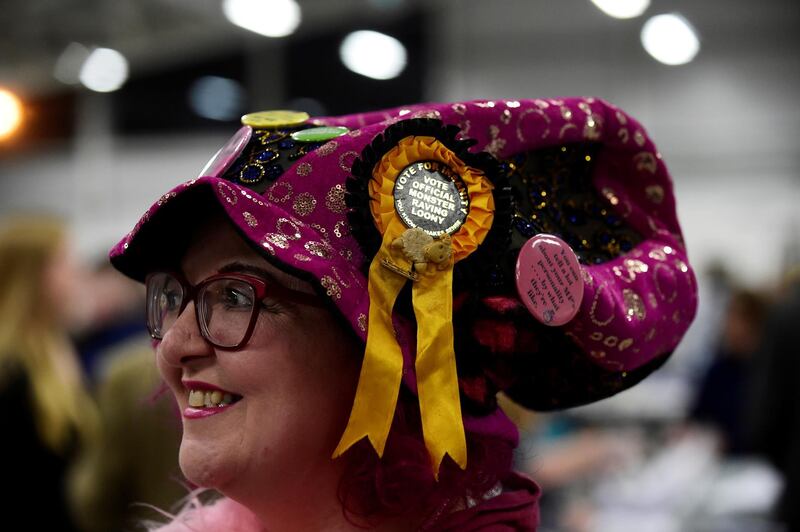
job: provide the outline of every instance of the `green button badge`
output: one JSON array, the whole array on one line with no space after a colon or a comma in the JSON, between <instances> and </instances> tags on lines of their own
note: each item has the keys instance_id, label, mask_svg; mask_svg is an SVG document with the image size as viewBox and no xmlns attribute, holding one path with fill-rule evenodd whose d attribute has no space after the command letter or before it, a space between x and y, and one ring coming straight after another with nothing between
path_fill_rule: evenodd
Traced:
<instances>
[{"instance_id":1,"label":"green button badge","mask_svg":"<svg viewBox=\"0 0 800 532\"><path fill-rule=\"evenodd\" d=\"M340 126L336 127L321 126L297 131L292 133L291 136L295 141L308 143L315 142L324 142L336 138L345 134L349 131L349 128Z\"/></svg>"}]
</instances>

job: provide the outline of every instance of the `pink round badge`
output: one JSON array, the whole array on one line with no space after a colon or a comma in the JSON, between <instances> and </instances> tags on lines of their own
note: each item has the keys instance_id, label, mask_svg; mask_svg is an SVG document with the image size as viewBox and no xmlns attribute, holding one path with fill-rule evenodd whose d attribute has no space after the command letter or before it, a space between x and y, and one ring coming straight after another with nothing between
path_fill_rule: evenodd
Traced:
<instances>
[{"instance_id":1,"label":"pink round badge","mask_svg":"<svg viewBox=\"0 0 800 532\"><path fill-rule=\"evenodd\" d=\"M249 126L242 126L227 142L206 164L201 171L198 177L218 177L228 168L244 149L252 135L252 128Z\"/></svg>"},{"instance_id":2,"label":"pink round badge","mask_svg":"<svg viewBox=\"0 0 800 532\"><path fill-rule=\"evenodd\" d=\"M578 259L569 245L557 236L546 234L540 234L531 238L523 245L518 256L516 266L516 283L519 296L534 317L545 325L558 326L567 323L578 313L583 295L583 280Z\"/></svg>"}]
</instances>

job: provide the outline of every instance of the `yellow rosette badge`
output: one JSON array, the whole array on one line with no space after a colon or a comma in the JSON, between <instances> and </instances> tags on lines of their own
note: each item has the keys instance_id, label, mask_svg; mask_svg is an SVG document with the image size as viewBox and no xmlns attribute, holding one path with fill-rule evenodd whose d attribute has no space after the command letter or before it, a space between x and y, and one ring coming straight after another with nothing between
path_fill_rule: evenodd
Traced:
<instances>
[{"instance_id":1,"label":"yellow rosette badge","mask_svg":"<svg viewBox=\"0 0 800 532\"><path fill-rule=\"evenodd\" d=\"M485 238L492 224L494 213L493 187L483 171L467 165L451 150L433 136L406 136L381 158L373 169L369 185L370 207L375 224L382 236L382 243L369 268L368 289L370 298L369 323L365 353L354 404L348 424L333 456L337 457L366 436L378 454L382 456L394 414L402 375L403 358L394 333L391 316L396 299L407 282L412 282L412 303L417 324L417 348L415 366L424 440L437 478L441 462L447 453L463 470L467 463L466 443L461 412L453 340L452 313L453 265L474 251Z\"/></svg>"}]
</instances>

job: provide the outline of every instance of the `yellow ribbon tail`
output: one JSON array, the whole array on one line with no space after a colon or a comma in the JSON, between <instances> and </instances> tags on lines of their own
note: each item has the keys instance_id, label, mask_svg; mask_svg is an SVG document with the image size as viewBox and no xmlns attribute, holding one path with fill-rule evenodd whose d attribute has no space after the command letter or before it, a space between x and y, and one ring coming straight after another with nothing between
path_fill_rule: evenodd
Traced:
<instances>
[{"instance_id":1,"label":"yellow ribbon tail","mask_svg":"<svg viewBox=\"0 0 800 532\"><path fill-rule=\"evenodd\" d=\"M387 231L381 249L374 258L369 268L368 289L370 301L366 347L353 407L347 426L339 443L333 453L333 458L338 457L360 440L367 436L378 455L382 456L393 419L402 376L403 362L402 352L395 336L392 320L392 311L396 298L408 280L380 265L383 258L392 259L390 246L393 239L392 231ZM402 264L410 268L411 264Z\"/></svg>"},{"instance_id":2,"label":"yellow ribbon tail","mask_svg":"<svg viewBox=\"0 0 800 532\"><path fill-rule=\"evenodd\" d=\"M416 375L424 440L432 462L434 475L438 481L439 468L446 453L464 470L467 464L466 441L461 413L459 391L455 358L452 319L452 292L453 258L444 270L438 270L436 265L430 263L412 287L412 299L418 327L417 334Z\"/></svg>"}]
</instances>

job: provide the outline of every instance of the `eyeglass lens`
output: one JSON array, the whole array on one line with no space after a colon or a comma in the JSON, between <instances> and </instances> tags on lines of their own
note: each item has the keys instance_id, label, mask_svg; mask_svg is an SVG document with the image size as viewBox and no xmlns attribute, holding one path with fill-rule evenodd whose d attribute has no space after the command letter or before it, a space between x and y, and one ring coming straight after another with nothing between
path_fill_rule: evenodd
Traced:
<instances>
[{"instance_id":1,"label":"eyeglass lens","mask_svg":"<svg viewBox=\"0 0 800 532\"><path fill-rule=\"evenodd\" d=\"M206 329L207 336L213 343L225 347L233 347L242 341L250 324L255 302L255 295L253 287L247 282L236 279L223 279L215 280L205 285L200 293L199 311L201 322Z\"/></svg>"},{"instance_id":2,"label":"eyeglass lens","mask_svg":"<svg viewBox=\"0 0 800 532\"><path fill-rule=\"evenodd\" d=\"M197 296L197 314L201 332L211 343L223 347L232 347L241 343L247 333L253 315L256 296L253 286L244 280L227 278L220 278L201 284ZM148 281L148 325L155 338L162 338L177 319L183 307L184 289L179 281L169 274L161 273L152 276Z\"/></svg>"}]
</instances>

